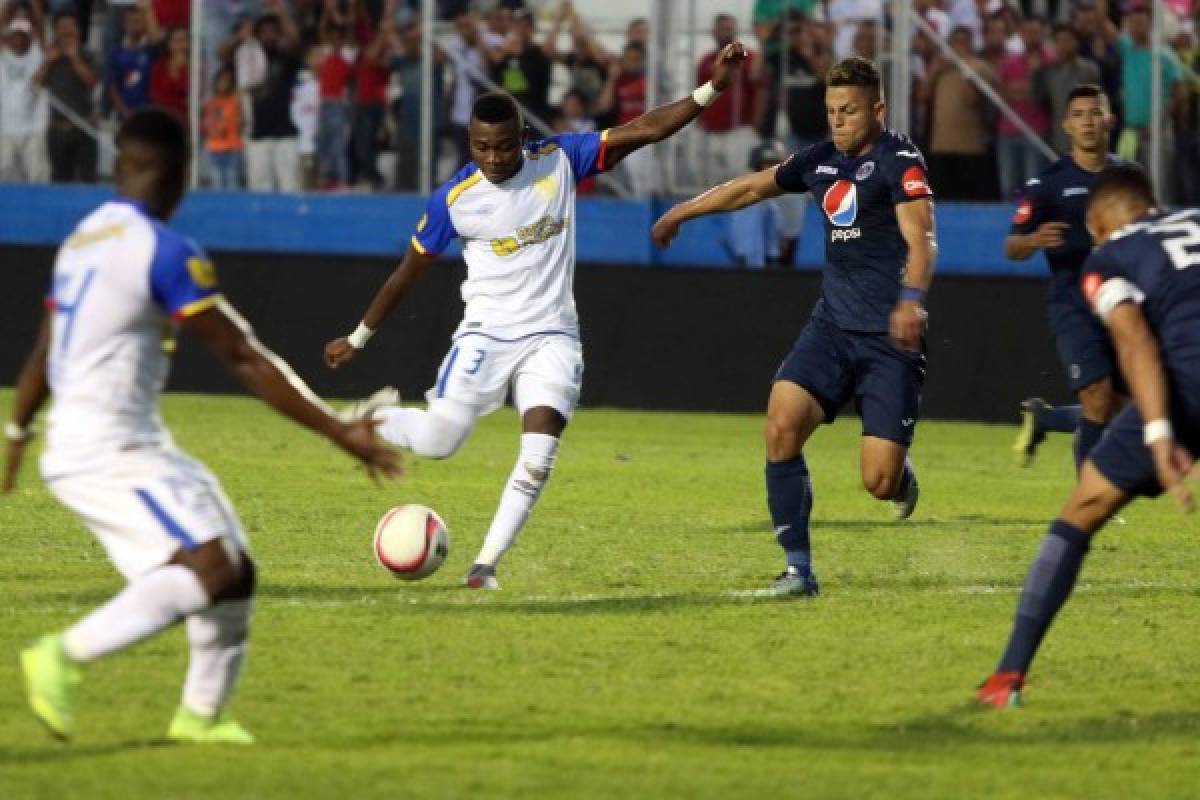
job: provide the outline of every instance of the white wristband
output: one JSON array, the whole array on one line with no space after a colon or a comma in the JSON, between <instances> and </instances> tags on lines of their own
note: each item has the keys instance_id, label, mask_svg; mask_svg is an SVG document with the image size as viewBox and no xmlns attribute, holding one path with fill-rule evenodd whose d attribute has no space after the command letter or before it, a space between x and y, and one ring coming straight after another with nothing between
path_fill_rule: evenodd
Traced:
<instances>
[{"instance_id":1,"label":"white wristband","mask_svg":"<svg viewBox=\"0 0 1200 800\"><path fill-rule=\"evenodd\" d=\"M373 330L367 327L364 323L360 322L357 328L347 338L349 343L354 349L359 350L363 349L369 340L374 334Z\"/></svg>"},{"instance_id":2,"label":"white wristband","mask_svg":"<svg viewBox=\"0 0 1200 800\"><path fill-rule=\"evenodd\" d=\"M1172 426L1169 420L1164 418L1155 420L1144 425L1144 444L1149 445L1160 439L1167 438L1173 438L1173 431Z\"/></svg>"},{"instance_id":3,"label":"white wristband","mask_svg":"<svg viewBox=\"0 0 1200 800\"><path fill-rule=\"evenodd\" d=\"M5 424L4 432L5 438L11 442L25 442L32 438L33 432L31 427L22 427L14 422L10 421Z\"/></svg>"},{"instance_id":4,"label":"white wristband","mask_svg":"<svg viewBox=\"0 0 1200 800\"><path fill-rule=\"evenodd\" d=\"M700 107L708 107L716 100L720 93L713 85L711 80L693 91L692 98Z\"/></svg>"}]
</instances>

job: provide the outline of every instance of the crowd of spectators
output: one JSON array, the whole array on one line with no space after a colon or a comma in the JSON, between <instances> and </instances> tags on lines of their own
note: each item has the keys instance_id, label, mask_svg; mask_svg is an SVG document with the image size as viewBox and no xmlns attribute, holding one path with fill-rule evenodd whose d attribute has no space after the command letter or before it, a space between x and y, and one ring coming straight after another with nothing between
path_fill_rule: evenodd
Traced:
<instances>
[{"instance_id":1,"label":"crowd of spectators","mask_svg":"<svg viewBox=\"0 0 1200 800\"><path fill-rule=\"evenodd\" d=\"M267 191L416 190L423 86L421 17L413 0L206 0L203 47L193 53L188 0L0 0L0 181L95 181L98 170L97 136L139 107L154 103L188 115L193 58L199 58L203 183L216 188ZM1146 160L1150 119L1150 12L1145 0L1131 0L1119 9L1101 0L913 0L925 24L915 32L911 52L911 133L926 154L939 197L966 200L1006 200L1047 162L1031 131L1060 153L1067 146L1058 124L1067 94L1078 82L1099 82L1110 92L1118 122L1112 145L1127 157ZM438 148L438 179L469 158L466 131L472 101L481 90L502 87L554 131L588 131L626 122L646 110L649 22L641 17L602 37L570 0L544 0L529 9L522 0L443 0L432 84ZM728 13L711 20L711 39L687 80L706 81L718 49L741 37L752 51L740 79L701 115L690 178L707 186L738 174L777 150L803 147L827 138L823 75L834 61L854 54L877 61L887 82L892 70L885 0L757 0L747 31ZM1168 193L1177 203L1200 203L1200 93L1194 0L1168 0L1170 52L1161 60L1173 182ZM620 181L641 196L665 192L663 161L646 150L623 163ZM993 91L1023 124L1018 126L990 100Z\"/></svg>"}]
</instances>

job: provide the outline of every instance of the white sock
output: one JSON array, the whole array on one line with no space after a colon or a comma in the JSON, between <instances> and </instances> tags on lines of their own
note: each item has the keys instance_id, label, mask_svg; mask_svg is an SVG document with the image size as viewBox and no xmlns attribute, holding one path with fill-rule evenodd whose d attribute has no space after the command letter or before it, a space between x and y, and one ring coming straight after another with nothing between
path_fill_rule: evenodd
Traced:
<instances>
[{"instance_id":1,"label":"white sock","mask_svg":"<svg viewBox=\"0 0 1200 800\"><path fill-rule=\"evenodd\" d=\"M510 549L529 516L548 479L554 463L560 439L550 435L534 433L526 433L521 435L521 446L516 465L503 491L499 505L479 554L474 563L495 566L503 555Z\"/></svg>"},{"instance_id":2,"label":"white sock","mask_svg":"<svg viewBox=\"0 0 1200 800\"><path fill-rule=\"evenodd\" d=\"M249 598L221 603L188 616L186 626L190 649L189 665L182 695L182 704L192 712L209 717L218 715L235 689L245 661L252 602Z\"/></svg>"},{"instance_id":3,"label":"white sock","mask_svg":"<svg viewBox=\"0 0 1200 800\"><path fill-rule=\"evenodd\" d=\"M471 432L476 415L471 407L442 399L428 410L412 408L392 407L377 409L372 418L379 420L378 433L386 441L424 457L440 459L453 455Z\"/></svg>"},{"instance_id":4,"label":"white sock","mask_svg":"<svg viewBox=\"0 0 1200 800\"><path fill-rule=\"evenodd\" d=\"M106 604L98 608L67 631L64 637L64 648L69 658L76 661L91 661L136 643L171 626L183 618L207 607L211 601L193 570L179 565L166 565L136 578L122 591Z\"/></svg>"}]
</instances>

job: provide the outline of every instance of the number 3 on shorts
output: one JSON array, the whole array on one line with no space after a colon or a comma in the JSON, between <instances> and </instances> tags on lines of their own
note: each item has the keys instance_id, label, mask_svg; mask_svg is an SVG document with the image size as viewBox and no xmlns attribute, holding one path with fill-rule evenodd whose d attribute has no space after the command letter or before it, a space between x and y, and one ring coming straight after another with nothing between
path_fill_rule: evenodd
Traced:
<instances>
[{"instance_id":1,"label":"number 3 on shorts","mask_svg":"<svg viewBox=\"0 0 1200 800\"><path fill-rule=\"evenodd\" d=\"M468 365L464 371L464 374L473 376L479 372L485 359L487 354L485 350L476 349L473 361Z\"/></svg>"}]
</instances>

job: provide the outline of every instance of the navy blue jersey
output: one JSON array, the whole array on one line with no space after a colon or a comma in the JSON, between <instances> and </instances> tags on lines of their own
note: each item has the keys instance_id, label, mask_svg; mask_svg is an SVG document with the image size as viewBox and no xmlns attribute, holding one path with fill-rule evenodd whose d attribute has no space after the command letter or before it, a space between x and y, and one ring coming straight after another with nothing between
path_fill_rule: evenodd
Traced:
<instances>
[{"instance_id":1,"label":"navy blue jersey","mask_svg":"<svg viewBox=\"0 0 1200 800\"><path fill-rule=\"evenodd\" d=\"M1194 399L1200 396L1200 210L1192 209L1165 215L1153 215L1119 230L1087 260L1082 289L1098 315L1104 320L1119 304L1132 301L1140 304L1148 322L1157 337L1174 395Z\"/></svg>"},{"instance_id":2,"label":"navy blue jersey","mask_svg":"<svg viewBox=\"0 0 1200 800\"><path fill-rule=\"evenodd\" d=\"M798 151L776 169L776 182L785 192L809 192L824 213L826 233L826 264L820 299L813 316L827 318L844 331L887 332L889 315L897 303L907 256L907 245L900 231L895 210L895 205L932 196L922 155L907 136L886 130L868 153L855 158L839 152L829 140Z\"/></svg>"},{"instance_id":3,"label":"navy blue jersey","mask_svg":"<svg viewBox=\"0 0 1200 800\"><path fill-rule=\"evenodd\" d=\"M1062 247L1044 250L1051 273L1050 301L1083 303L1079 287L1082 268L1092 250L1093 243L1085 219L1090 190L1099 174L1082 168L1069 156L1065 156L1041 172L1039 176L1028 181L1013 218L1010 233L1028 235L1047 222L1059 222L1068 224ZM1106 165L1125 164L1123 160L1109 154Z\"/></svg>"}]
</instances>

